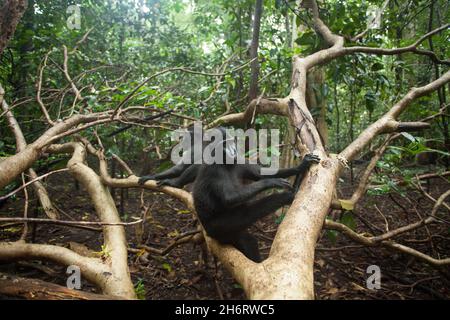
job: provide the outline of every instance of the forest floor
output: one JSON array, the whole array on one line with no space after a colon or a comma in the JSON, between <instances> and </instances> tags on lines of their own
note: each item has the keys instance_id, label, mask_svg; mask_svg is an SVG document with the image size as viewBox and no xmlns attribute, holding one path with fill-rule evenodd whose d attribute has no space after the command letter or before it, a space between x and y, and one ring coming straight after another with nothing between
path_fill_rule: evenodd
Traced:
<instances>
[{"instance_id":1,"label":"forest floor","mask_svg":"<svg viewBox=\"0 0 450 320\"><path fill-rule=\"evenodd\" d=\"M359 246L344 236L323 231L317 246L314 271L316 295L317 299L450 299L450 269L438 270L411 257L379 247L369 248ZM209 257L205 266L200 245L188 243L176 247L165 256L150 255L146 258L129 253L129 264L133 282L138 285L139 291L147 299L219 299L221 295L226 299L245 299L244 292L222 266L215 267L213 259ZM353 216L358 232L381 233L375 229L393 229L406 223L419 220L419 215L425 216L430 213L434 203L425 198L420 192L409 191L404 198L399 194L376 196L365 196L358 208L358 214ZM182 203L161 193L145 191L144 201L150 208L142 240L146 245L157 248L164 248L175 236L196 229L191 216ZM77 190L73 179L65 172L50 177L46 182L48 190L54 203L73 220L95 221L96 217L93 207L82 188ZM83 245L94 251L101 251L102 232L46 224L37 226L34 242L70 246ZM400 237L399 241L432 256L442 258L450 255L450 227L444 224L437 224ZM0 272L39 279L65 285L67 275L64 268L51 263L27 262L0 263ZM133 221L141 216L141 189L131 189L127 191L115 190L115 197L119 210L123 196L123 221ZM263 256L267 256L280 218L273 214L256 223L251 232L257 236ZM370 264L381 267L381 290L366 289L367 268ZM14 201L10 200L0 208L0 216L21 216L23 211L23 200L20 194ZM430 194L437 198L450 187L448 181L442 178L436 178L428 185ZM13 241L18 239L21 233L20 225L6 228L0 227L0 241ZM341 197L350 195L354 187L349 182L347 175L340 182ZM135 227L129 226L127 232L129 246L135 249L137 244ZM94 291L92 286L83 281L83 290ZM32 211L36 202L32 197L30 201ZM70 219L62 215L63 220Z\"/></svg>"}]
</instances>

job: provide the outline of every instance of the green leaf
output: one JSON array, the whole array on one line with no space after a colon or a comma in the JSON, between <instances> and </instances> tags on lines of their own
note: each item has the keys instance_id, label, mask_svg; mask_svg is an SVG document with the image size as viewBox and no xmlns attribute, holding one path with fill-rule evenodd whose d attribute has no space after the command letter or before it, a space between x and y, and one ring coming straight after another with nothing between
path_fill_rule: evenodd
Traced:
<instances>
[{"instance_id":1,"label":"green leaf","mask_svg":"<svg viewBox=\"0 0 450 320\"><path fill-rule=\"evenodd\" d=\"M334 230L326 230L326 235L330 241L334 244L335 244L338 236L338 232Z\"/></svg>"},{"instance_id":2,"label":"green leaf","mask_svg":"<svg viewBox=\"0 0 450 320\"><path fill-rule=\"evenodd\" d=\"M233 88L235 88L236 84L236 80L233 78L228 78L227 81L231 86Z\"/></svg>"},{"instance_id":3,"label":"green leaf","mask_svg":"<svg viewBox=\"0 0 450 320\"><path fill-rule=\"evenodd\" d=\"M243 289L242 285L238 284L239 283L234 283L233 286L233 288L239 289Z\"/></svg>"},{"instance_id":4,"label":"green leaf","mask_svg":"<svg viewBox=\"0 0 450 320\"><path fill-rule=\"evenodd\" d=\"M384 69L384 67L382 63L376 62L372 65L371 70L374 71L379 71Z\"/></svg>"},{"instance_id":5,"label":"green leaf","mask_svg":"<svg viewBox=\"0 0 450 320\"><path fill-rule=\"evenodd\" d=\"M354 208L354 204L351 200L343 199L339 199L339 201L343 209L348 211L352 211Z\"/></svg>"},{"instance_id":6,"label":"green leaf","mask_svg":"<svg viewBox=\"0 0 450 320\"><path fill-rule=\"evenodd\" d=\"M139 279L137 283L135 285L135 291L136 295L139 300L145 300L146 292L145 286L142 279Z\"/></svg>"},{"instance_id":7,"label":"green leaf","mask_svg":"<svg viewBox=\"0 0 450 320\"><path fill-rule=\"evenodd\" d=\"M172 266L171 268L170 264L166 263L164 263L163 262L162 267L170 273L171 271L172 273Z\"/></svg>"},{"instance_id":8,"label":"green leaf","mask_svg":"<svg viewBox=\"0 0 450 320\"><path fill-rule=\"evenodd\" d=\"M208 86L205 86L201 87L198 91L198 93L201 93L209 89L209 87Z\"/></svg>"},{"instance_id":9,"label":"green leaf","mask_svg":"<svg viewBox=\"0 0 450 320\"><path fill-rule=\"evenodd\" d=\"M307 31L299 36L295 41L299 46L315 46L317 39L316 35L311 31Z\"/></svg>"},{"instance_id":10,"label":"green leaf","mask_svg":"<svg viewBox=\"0 0 450 320\"><path fill-rule=\"evenodd\" d=\"M373 112L376 106L377 99L376 95L372 92L370 92L370 91L366 93L365 96L366 107L369 112Z\"/></svg>"},{"instance_id":11,"label":"green leaf","mask_svg":"<svg viewBox=\"0 0 450 320\"><path fill-rule=\"evenodd\" d=\"M285 216L285 215L284 211L280 216L276 218L275 223L277 224L281 224L281 223L283 220Z\"/></svg>"},{"instance_id":12,"label":"green leaf","mask_svg":"<svg viewBox=\"0 0 450 320\"><path fill-rule=\"evenodd\" d=\"M415 142L416 140L416 138L412 135L409 133L405 132L401 132L401 136L402 135L406 138L412 142Z\"/></svg>"},{"instance_id":13,"label":"green leaf","mask_svg":"<svg viewBox=\"0 0 450 320\"><path fill-rule=\"evenodd\" d=\"M356 228L356 223L353 216L352 212L348 211L346 211L343 215L341 219L340 218L340 222L348 227L353 230Z\"/></svg>"}]
</instances>

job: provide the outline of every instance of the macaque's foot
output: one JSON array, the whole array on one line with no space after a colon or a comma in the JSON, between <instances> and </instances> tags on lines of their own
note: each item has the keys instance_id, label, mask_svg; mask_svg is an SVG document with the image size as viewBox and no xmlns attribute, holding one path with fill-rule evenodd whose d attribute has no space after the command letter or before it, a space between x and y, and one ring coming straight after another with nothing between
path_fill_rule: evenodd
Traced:
<instances>
[{"instance_id":1,"label":"macaque's foot","mask_svg":"<svg viewBox=\"0 0 450 320\"><path fill-rule=\"evenodd\" d=\"M294 190L290 190L286 192L286 196L287 196L289 200L288 201L289 204L293 204L292 203L295 197L295 193Z\"/></svg>"}]
</instances>

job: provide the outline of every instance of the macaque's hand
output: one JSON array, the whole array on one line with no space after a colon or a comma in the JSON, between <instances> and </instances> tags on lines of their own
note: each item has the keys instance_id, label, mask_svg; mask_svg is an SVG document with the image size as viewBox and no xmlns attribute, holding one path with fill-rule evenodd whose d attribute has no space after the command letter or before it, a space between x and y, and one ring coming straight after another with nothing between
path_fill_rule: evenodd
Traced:
<instances>
[{"instance_id":1,"label":"macaque's hand","mask_svg":"<svg viewBox=\"0 0 450 320\"><path fill-rule=\"evenodd\" d=\"M284 179L278 178L272 178L266 180L269 185L274 188L282 188L291 191L293 190L293 188L289 181Z\"/></svg>"},{"instance_id":2,"label":"macaque's hand","mask_svg":"<svg viewBox=\"0 0 450 320\"><path fill-rule=\"evenodd\" d=\"M144 183L149 180L154 180L154 176L150 175L146 175L148 176L143 176L139 178L138 183L140 185L146 184Z\"/></svg>"},{"instance_id":3,"label":"macaque's hand","mask_svg":"<svg viewBox=\"0 0 450 320\"><path fill-rule=\"evenodd\" d=\"M312 154L306 154L303 160L304 161L309 165L311 165L315 163L319 163L320 162L320 158L316 155Z\"/></svg>"}]
</instances>

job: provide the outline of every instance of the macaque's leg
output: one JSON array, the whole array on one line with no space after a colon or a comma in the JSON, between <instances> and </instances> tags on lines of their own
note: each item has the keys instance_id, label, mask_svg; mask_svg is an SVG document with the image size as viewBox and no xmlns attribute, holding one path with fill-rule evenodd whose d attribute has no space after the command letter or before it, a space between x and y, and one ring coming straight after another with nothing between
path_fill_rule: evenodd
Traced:
<instances>
[{"instance_id":1,"label":"macaque's leg","mask_svg":"<svg viewBox=\"0 0 450 320\"><path fill-rule=\"evenodd\" d=\"M244 165L240 165L240 175L246 179L254 180L256 181L261 179L276 178L287 178L292 176L297 175L296 181L299 180L301 181L304 175L309 168L312 164L321 162L318 156L311 154L307 154L303 159L300 165L290 168L280 169L274 174L270 175L264 174L266 175L261 174L262 167L258 165L252 165L248 164Z\"/></svg>"},{"instance_id":2,"label":"macaque's leg","mask_svg":"<svg viewBox=\"0 0 450 320\"><path fill-rule=\"evenodd\" d=\"M258 242L256 238L246 231L244 231L239 234L236 238L236 239L232 244L248 258L255 262L262 262L258 246Z\"/></svg>"},{"instance_id":3,"label":"macaque's leg","mask_svg":"<svg viewBox=\"0 0 450 320\"><path fill-rule=\"evenodd\" d=\"M170 179L166 179L158 181L157 185L160 186L170 186L178 188L181 188L186 185L194 181L198 173L198 171L200 167L200 165L192 165L188 168L178 177Z\"/></svg>"},{"instance_id":4,"label":"macaque's leg","mask_svg":"<svg viewBox=\"0 0 450 320\"><path fill-rule=\"evenodd\" d=\"M292 203L294 196L294 194L290 192L283 192L281 193L275 193L263 198L248 202L242 205L229 209L229 211L203 224L208 234L212 237L223 242L228 242L232 241L235 234L240 233L258 220L284 206Z\"/></svg>"}]
</instances>

